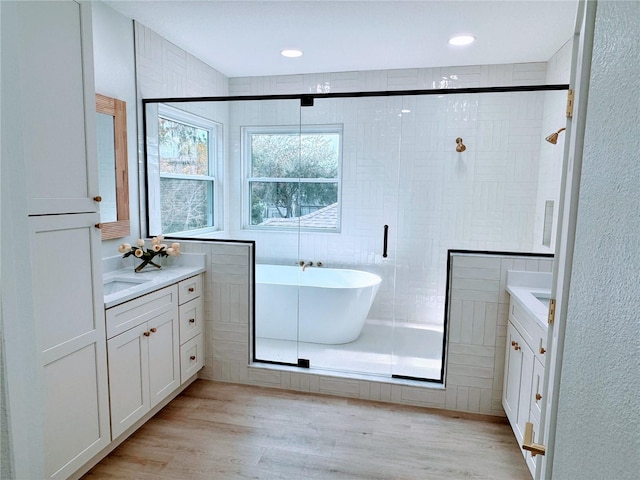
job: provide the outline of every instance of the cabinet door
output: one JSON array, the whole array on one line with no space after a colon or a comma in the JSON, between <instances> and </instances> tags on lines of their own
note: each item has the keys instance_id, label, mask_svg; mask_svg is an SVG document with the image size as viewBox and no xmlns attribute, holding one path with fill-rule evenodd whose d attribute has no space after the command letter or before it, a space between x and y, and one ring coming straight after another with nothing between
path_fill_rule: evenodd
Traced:
<instances>
[{"instance_id":1,"label":"cabinet door","mask_svg":"<svg viewBox=\"0 0 640 480\"><path fill-rule=\"evenodd\" d=\"M174 308L173 310L162 314L149 321L147 325L150 332L149 341L149 377L151 409L162 400L172 391L180 386L179 347L178 318L178 309Z\"/></svg>"},{"instance_id":2,"label":"cabinet door","mask_svg":"<svg viewBox=\"0 0 640 480\"><path fill-rule=\"evenodd\" d=\"M526 424L530 419L530 412L532 396L532 386L534 362L534 355L533 351L524 341L521 345L522 359L522 371L520 381L518 408L516 427L518 431L516 435L520 443L521 443L524 436L524 432Z\"/></svg>"},{"instance_id":3,"label":"cabinet door","mask_svg":"<svg viewBox=\"0 0 640 480\"><path fill-rule=\"evenodd\" d=\"M101 248L100 233L93 225L98 221L97 213L31 217L29 221L32 264L33 306L36 329L36 343L43 374L43 390L45 473L47 478L65 478L91 458L109 443L108 397L106 347L100 259Z\"/></svg>"},{"instance_id":4,"label":"cabinet door","mask_svg":"<svg viewBox=\"0 0 640 480\"><path fill-rule=\"evenodd\" d=\"M531 396L531 417L538 422L540 421L542 405L543 403L544 371L544 367L540 361L536 357L534 363Z\"/></svg>"},{"instance_id":5,"label":"cabinet door","mask_svg":"<svg viewBox=\"0 0 640 480\"><path fill-rule=\"evenodd\" d=\"M98 206L94 200L98 191L95 131L95 103L93 77L92 29L90 2L60 1L56 2L39 1L35 2L18 2L20 55L20 93L24 159L27 177L28 211L32 215L64 213L98 212Z\"/></svg>"},{"instance_id":6,"label":"cabinet door","mask_svg":"<svg viewBox=\"0 0 640 480\"><path fill-rule=\"evenodd\" d=\"M503 388L503 396L502 403L508 418L512 426L517 425L520 385L520 380L522 372L522 353L520 348L515 349L524 343L521 337L511 322L509 322L507 332L507 341L505 359L505 368Z\"/></svg>"},{"instance_id":7,"label":"cabinet door","mask_svg":"<svg viewBox=\"0 0 640 480\"><path fill-rule=\"evenodd\" d=\"M111 410L111 425L113 439L117 437L144 415L151 408L149 392L149 371L148 362L149 344L148 337L144 334L148 332L146 324L142 324L110 339L108 343L109 375Z\"/></svg>"}]
</instances>

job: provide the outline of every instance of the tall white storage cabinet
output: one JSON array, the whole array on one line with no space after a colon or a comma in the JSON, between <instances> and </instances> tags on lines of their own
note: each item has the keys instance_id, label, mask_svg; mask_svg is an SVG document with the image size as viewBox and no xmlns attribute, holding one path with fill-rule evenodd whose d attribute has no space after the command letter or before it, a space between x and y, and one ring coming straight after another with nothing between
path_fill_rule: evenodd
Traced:
<instances>
[{"instance_id":1,"label":"tall white storage cabinet","mask_svg":"<svg viewBox=\"0 0 640 480\"><path fill-rule=\"evenodd\" d=\"M33 305L42 382L41 386L44 417L44 478L66 478L110 443L105 325L103 305L100 232L95 226L99 221L97 198L97 165L95 139L95 114L90 3L66 0L50 2L18 2L19 71L22 114L23 152L25 165L30 234L30 251L32 263Z\"/></svg>"}]
</instances>

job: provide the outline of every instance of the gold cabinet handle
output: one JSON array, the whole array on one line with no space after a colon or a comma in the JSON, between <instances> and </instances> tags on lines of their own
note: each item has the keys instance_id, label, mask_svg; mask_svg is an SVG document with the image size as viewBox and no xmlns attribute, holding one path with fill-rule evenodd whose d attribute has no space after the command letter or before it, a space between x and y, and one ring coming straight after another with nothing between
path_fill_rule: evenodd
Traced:
<instances>
[{"instance_id":1,"label":"gold cabinet handle","mask_svg":"<svg viewBox=\"0 0 640 480\"><path fill-rule=\"evenodd\" d=\"M157 332L157 328L153 327L155 328L151 328L150 331L151 333L155 333Z\"/></svg>"},{"instance_id":2,"label":"gold cabinet handle","mask_svg":"<svg viewBox=\"0 0 640 480\"><path fill-rule=\"evenodd\" d=\"M536 393L535 397L537 401L540 401L542 399L542 395L540 393Z\"/></svg>"},{"instance_id":3,"label":"gold cabinet handle","mask_svg":"<svg viewBox=\"0 0 640 480\"><path fill-rule=\"evenodd\" d=\"M514 346L514 350L520 350L520 348L521 348L517 342L516 342Z\"/></svg>"},{"instance_id":4,"label":"gold cabinet handle","mask_svg":"<svg viewBox=\"0 0 640 480\"><path fill-rule=\"evenodd\" d=\"M544 445L533 443L533 424L529 422L526 422L524 435L522 447L525 450L530 451L532 456L541 455L545 455L546 451L546 447Z\"/></svg>"},{"instance_id":5,"label":"gold cabinet handle","mask_svg":"<svg viewBox=\"0 0 640 480\"><path fill-rule=\"evenodd\" d=\"M190 356L190 360L193 361L197 360L196 359L196 357L197 356L194 355Z\"/></svg>"},{"instance_id":6,"label":"gold cabinet handle","mask_svg":"<svg viewBox=\"0 0 640 480\"><path fill-rule=\"evenodd\" d=\"M98 223L94 225L96 227L94 228L101 229L102 225L101 223Z\"/></svg>"},{"instance_id":7,"label":"gold cabinet handle","mask_svg":"<svg viewBox=\"0 0 640 480\"><path fill-rule=\"evenodd\" d=\"M148 331L146 331L142 334L146 337L149 337L150 336L150 332Z\"/></svg>"},{"instance_id":8,"label":"gold cabinet handle","mask_svg":"<svg viewBox=\"0 0 640 480\"><path fill-rule=\"evenodd\" d=\"M190 318L189 321L189 323L193 324L194 322L195 324L195 318Z\"/></svg>"},{"instance_id":9,"label":"gold cabinet handle","mask_svg":"<svg viewBox=\"0 0 640 480\"><path fill-rule=\"evenodd\" d=\"M195 290L195 288L193 287L189 287L188 290L189 293L193 293Z\"/></svg>"},{"instance_id":10,"label":"gold cabinet handle","mask_svg":"<svg viewBox=\"0 0 640 480\"><path fill-rule=\"evenodd\" d=\"M513 340L511 342L512 347L513 345L514 347L517 343Z\"/></svg>"},{"instance_id":11,"label":"gold cabinet handle","mask_svg":"<svg viewBox=\"0 0 640 480\"><path fill-rule=\"evenodd\" d=\"M98 195L97 197L96 195L93 199L95 202L100 203L102 201L102 197Z\"/></svg>"},{"instance_id":12,"label":"gold cabinet handle","mask_svg":"<svg viewBox=\"0 0 640 480\"><path fill-rule=\"evenodd\" d=\"M540 353L541 354L545 354L546 350L544 347L540 347L539 351Z\"/></svg>"}]
</instances>

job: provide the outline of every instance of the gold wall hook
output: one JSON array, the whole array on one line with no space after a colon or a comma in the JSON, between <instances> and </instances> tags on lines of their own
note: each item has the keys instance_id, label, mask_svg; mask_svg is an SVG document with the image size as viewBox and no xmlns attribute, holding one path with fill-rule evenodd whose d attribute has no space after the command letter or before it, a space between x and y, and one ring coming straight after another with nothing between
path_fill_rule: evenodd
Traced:
<instances>
[{"instance_id":1,"label":"gold wall hook","mask_svg":"<svg viewBox=\"0 0 640 480\"><path fill-rule=\"evenodd\" d=\"M463 140L461 137L457 137L459 138L456 138L456 142L457 146L456 147L456 151L460 153L465 151L466 150L466 146L463 144Z\"/></svg>"}]
</instances>

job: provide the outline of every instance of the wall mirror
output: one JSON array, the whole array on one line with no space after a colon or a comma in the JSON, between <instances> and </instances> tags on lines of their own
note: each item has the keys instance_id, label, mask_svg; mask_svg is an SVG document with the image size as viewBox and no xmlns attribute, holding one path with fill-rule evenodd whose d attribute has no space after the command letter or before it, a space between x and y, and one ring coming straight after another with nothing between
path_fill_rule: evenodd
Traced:
<instances>
[{"instance_id":1,"label":"wall mirror","mask_svg":"<svg viewBox=\"0 0 640 480\"><path fill-rule=\"evenodd\" d=\"M126 102L96 93L97 131L97 145L99 172L99 190L102 200L100 205L102 240L124 237L130 234L128 174L127 141L126 108Z\"/></svg>"}]
</instances>

